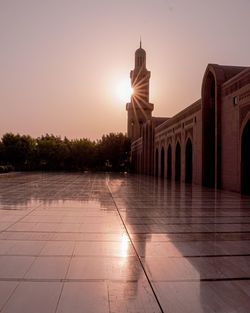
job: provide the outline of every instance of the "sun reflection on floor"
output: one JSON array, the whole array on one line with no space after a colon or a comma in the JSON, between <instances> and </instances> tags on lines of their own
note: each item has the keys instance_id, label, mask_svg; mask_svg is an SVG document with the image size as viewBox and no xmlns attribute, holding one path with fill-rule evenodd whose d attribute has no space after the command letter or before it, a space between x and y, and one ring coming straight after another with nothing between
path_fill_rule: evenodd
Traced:
<instances>
[{"instance_id":1,"label":"sun reflection on floor","mask_svg":"<svg viewBox=\"0 0 250 313\"><path fill-rule=\"evenodd\" d=\"M120 253L120 256L123 257L127 257L128 255L129 242L129 238L127 234L123 233L121 237Z\"/></svg>"}]
</instances>

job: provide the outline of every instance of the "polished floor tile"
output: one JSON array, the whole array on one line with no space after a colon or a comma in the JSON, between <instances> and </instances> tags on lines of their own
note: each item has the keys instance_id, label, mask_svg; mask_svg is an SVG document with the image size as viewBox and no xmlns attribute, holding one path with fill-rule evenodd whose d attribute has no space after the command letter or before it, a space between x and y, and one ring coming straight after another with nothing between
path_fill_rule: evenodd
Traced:
<instances>
[{"instance_id":1,"label":"polished floor tile","mask_svg":"<svg viewBox=\"0 0 250 313\"><path fill-rule=\"evenodd\" d=\"M144 274L138 261L136 257L101 257L74 257L71 261L67 276L68 279L78 279L87 280L92 279L101 280L105 279L118 280L136 280L139 276Z\"/></svg>"},{"instance_id":2,"label":"polished floor tile","mask_svg":"<svg viewBox=\"0 0 250 313\"><path fill-rule=\"evenodd\" d=\"M24 241L21 240L17 241L10 241L11 245L10 249L5 253L8 255L17 255L38 256L40 253L45 244L45 241Z\"/></svg>"},{"instance_id":3,"label":"polished floor tile","mask_svg":"<svg viewBox=\"0 0 250 313\"><path fill-rule=\"evenodd\" d=\"M63 290L61 295L59 305L56 313L67 313L71 312L78 313L86 312L91 313L109 313L109 305L108 290L105 282L70 282L64 284Z\"/></svg>"},{"instance_id":4,"label":"polished floor tile","mask_svg":"<svg viewBox=\"0 0 250 313\"><path fill-rule=\"evenodd\" d=\"M6 304L1 312L6 313L35 313L33 312L40 313L55 313L56 307L61 291L62 287L61 283L50 282L49 284L45 282L21 282L18 286L7 303Z\"/></svg>"},{"instance_id":5,"label":"polished floor tile","mask_svg":"<svg viewBox=\"0 0 250 313\"><path fill-rule=\"evenodd\" d=\"M205 312L212 313L216 312L225 313L247 313L249 310L249 296L246 292L247 287L244 283L235 281L234 282L224 281L217 281L213 282L158 282L154 284L160 299L164 312L187 313L201 313Z\"/></svg>"},{"instance_id":6,"label":"polished floor tile","mask_svg":"<svg viewBox=\"0 0 250 313\"><path fill-rule=\"evenodd\" d=\"M70 257L38 257L34 262L25 276L25 278L30 279L56 279L61 280L65 278L70 261Z\"/></svg>"},{"instance_id":7,"label":"polished floor tile","mask_svg":"<svg viewBox=\"0 0 250 313\"><path fill-rule=\"evenodd\" d=\"M86 173L13 173L7 176L0 174L0 312L9 313L37 312L60 313L72 312L103 313L213 313L248 313L250 305L250 198L234 193L213 190L195 186L171 183L151 177L103 173L96 174Z\"/></svg>"},{"instance_id":8,"label":"polished floor tile","mask_svg":"<svg viewBox=\"0 0 250 313\"><path fill-rule=\"evenodd\" d=\"M19 279L23 278L26 273L29 269L32 264L35 260L35 257L29 256L0 256L0 280L3 279L15 279L13 278Z\"/></svg>"},{"instance_id":9,"label":"polished floor tile","mask_svg":"<svg viewBox=\"0 0 250 313\"><path fill-rule=\"evenodd\" d=\"M75 246L75 242L73 241L48 241L44 246L40 254L42 256L71 256L73 253Z\"/></svg>"}]
</instances>

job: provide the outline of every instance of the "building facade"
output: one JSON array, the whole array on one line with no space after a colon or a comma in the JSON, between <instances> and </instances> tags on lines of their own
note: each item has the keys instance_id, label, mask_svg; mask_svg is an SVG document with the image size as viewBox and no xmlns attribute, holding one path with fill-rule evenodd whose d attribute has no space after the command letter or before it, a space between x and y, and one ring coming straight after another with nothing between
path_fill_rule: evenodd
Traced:
<instances>
[{"instance_id":1,"label":"building facade","mask_svg":"<svg viewBox=\"0 0 250 313\"><path fill-rule=\"evenodd\" d=\"M127 104L128 119L127 132L131 140L131 160L132 170L137 173L157 176L171 180L199 184L210 187L250 194L250 67L228 66L209 63L202 79L201 98L171 118L160 118L152 117L153 105L149 101L149 85L150 73L146 68L146 52L141 47L135 51L135 68L131 73L131 84L134 89L134 93L131 97L131 102Z\"/></svg>"}]
</instances>

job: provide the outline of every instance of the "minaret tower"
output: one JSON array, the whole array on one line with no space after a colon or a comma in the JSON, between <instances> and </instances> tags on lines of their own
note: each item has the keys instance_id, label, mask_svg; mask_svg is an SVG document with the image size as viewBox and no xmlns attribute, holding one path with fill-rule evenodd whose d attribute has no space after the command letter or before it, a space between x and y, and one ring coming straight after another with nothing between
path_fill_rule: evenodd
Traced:
<instances>
[{"instance_id":1,"label":"minaret tower","mask_svg":"<svg viewBox=\"0 0 250 313\"><path fill-rule=\"evenodd\" d=\"M133 89L133 93L131 97L131 102L126 104L126 109L128 113L127 128L127 133L132 142L142 136L142 126L146 121L150 120L152 116L152 112L154 107L153 104L149 103L149 86L150 72L146 68L146 53L144 49L142 49L141 40L140 41L140 47L136 50L135 55L135 65L134 70L130 71L131 85Z\"/></svg>"}]
</instances>

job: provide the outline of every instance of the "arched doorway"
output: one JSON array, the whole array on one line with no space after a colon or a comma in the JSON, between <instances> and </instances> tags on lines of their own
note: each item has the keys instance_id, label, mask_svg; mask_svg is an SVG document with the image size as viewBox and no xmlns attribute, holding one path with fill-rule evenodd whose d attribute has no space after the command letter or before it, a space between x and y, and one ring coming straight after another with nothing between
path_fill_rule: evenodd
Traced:
<instances>
[{"instance_id":1,"label":"arched doorway","mask_svg":"<svg viewBox=\"0 0 250 313\"><path fill-rule=\"evenodd\" d=\"M210 187L215 187L215 79L213 73L209 72L206 78L202 98L203 96L202 103L202 111L203 133L203 185Z\"/></svg>"},{"instance_id":2,"label":"arched doorway","mask_svg":"<svg viewBox=\"0 0 250 313\"><path fill-rule=\"evenodd\" d=\"M241 144L241 193L246 194L250 195L250 120L249 120L244 128L242 135Z\"/></svg>"},{"instance_id":3,"label":"arched doorway","mask_svg":"<svg viewBox=\"0 0 250 313\"><path fill-rule=\"evenodd\" d=\"M158 161L158 149L156 149L155 156L155 176L158 177L158 170L159 166Z\"/></svg>"},{"instance_id":4,"label":"arched doorway","mask_svg":"<svg viewBox=\"0 0 250 313\"><path fill-rule=\"evenodd\" d=\"M165 166L165 156L164 147L162 147L161 152L161 177L164 178Z\"/></svg>"},{"instance_id":5,"label":"arched doorway","mask_svg":"<svg viewBox=\"0 0 250 313\"><path fill-rule=\"evenodd\" d=\"M179 142L178 141L176 145L175 158L175 179L176 181L180 181L181 175L181 150Z\"/></svg>"},{"instance_id":6,"label":"arched doorway","mask_svg":"<svg viewBox=\"0 0 250 313\"><path fill-rule=\"evenodd\" d=\"M192 143L190 139L190 137L187 141L185 151L185 179L186 183L192 183L192 172L193 168L192 159L193 154L192 147Z\"/></svg>"},{"instance_id":7,"label":"arched doorway","mask_svg":"<svg viewBox=\"0 0 250 313\"><path fill-rule=\"evenodd\" d=\"M172 176L172 149L170 144L169 144L167 152L167 179L171 180Z\"/></svg>"}]
</instances>

